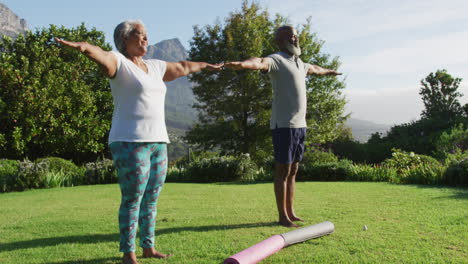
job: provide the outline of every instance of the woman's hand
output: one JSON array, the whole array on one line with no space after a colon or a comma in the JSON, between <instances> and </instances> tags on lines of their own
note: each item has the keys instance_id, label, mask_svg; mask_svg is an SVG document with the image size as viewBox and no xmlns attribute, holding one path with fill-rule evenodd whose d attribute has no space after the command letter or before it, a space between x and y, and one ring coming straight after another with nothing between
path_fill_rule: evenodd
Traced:
<instances>
[{"instance_id":1,"label":"woman's hand","mask_svg":"<svg viewBox=\"0 0 468 264\"><path fill-rule=\"evenodd\" d=\"M69 41L61 39L55 37L55 41L65 46L75 49L79 51L98 64L104 73L106 75L111 78L114 77L117 71L117 59L115 55L110 52L103 50L99 47L85 42L77 42Z\"/></svg>"},{"instance_id":2,"label":"woman's hand","mask_svg":"<svg viewBox=\"0 0 468 264\"><path fill-rule=\"evenodd\" d=\"M162 81L171 81L183 76L185 76L191 73L198 72L203 70L214 71L218 71L222 70L224 63L216 64L212 64L204 62L181 61L179 62L166 62L166 66L167 65L165 74Z\"/></svg>"},{"instance_id":3,"label":"woman's hand","mask_svg":"<svg viewBox=\"0 0 468 264\"><path fill-rule=\"evenodd\" d=\"M61 44L78 50L83 53L84 51L85 53L86 45L90 45L88 43L84 42L74 42L61 39L55 37L55 41Z\"/></svg>"}]
</instances>

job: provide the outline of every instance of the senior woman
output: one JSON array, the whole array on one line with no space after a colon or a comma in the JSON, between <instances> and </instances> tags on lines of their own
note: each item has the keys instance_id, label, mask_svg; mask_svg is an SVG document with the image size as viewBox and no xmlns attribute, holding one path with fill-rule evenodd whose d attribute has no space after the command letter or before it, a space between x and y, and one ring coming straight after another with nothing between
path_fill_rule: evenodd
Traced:
<instances>
[{"instance_id":1,"label":"senior woman","mask_svg":"<svg viewBox=\"0 0 468 264\"><path fill-rule=\"evenodd\" d=\"M166 145L169 141L165 123L164 106L166 87L163 81L170 81L182 76L203 70L220 70L223 65L189 61L173 62L167 62L159 60L146 60L142 58L147 52L148 39L144 24L140 21L124 21L115 27L114 36L114 42L119 52L105 51L98 47L85 42L73 42L55 38L57 42L80 51L100 66L105 74L109 77L114 104L114 109L111 128L109 136L109 145L117 171L122 197L119 212L120 244L120 251L124 253L122 263L137 263L135 252L135 240L138 224L140 228L140 245L143 249L143 257L150 258L165 258L169 255L156 251L154 247L154 236L157 200L165 180L167 167L167 149Z\"/></svg>"}]
</instances>

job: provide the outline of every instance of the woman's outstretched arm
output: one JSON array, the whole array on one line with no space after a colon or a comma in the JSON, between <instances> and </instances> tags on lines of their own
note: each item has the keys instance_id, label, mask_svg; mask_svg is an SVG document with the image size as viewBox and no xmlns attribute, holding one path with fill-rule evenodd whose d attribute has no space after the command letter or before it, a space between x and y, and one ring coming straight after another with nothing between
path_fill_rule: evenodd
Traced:
<instances>
[{"instance_id":1,"label":"woman's outstretched arm","mask_svg":"<svg viewBox=\"0 0 468 264\"><path fill-rule=\"evenodd\" d=\"M58 38L54 38L57 42L71 48L73 48L79 51L98 64L103 71L105 75L111 78L115 76L117 69L117 59L115 55L108 51L106 51L99 47L85 42L75 42L64 40Z\"/></svg>"}]
</instances>

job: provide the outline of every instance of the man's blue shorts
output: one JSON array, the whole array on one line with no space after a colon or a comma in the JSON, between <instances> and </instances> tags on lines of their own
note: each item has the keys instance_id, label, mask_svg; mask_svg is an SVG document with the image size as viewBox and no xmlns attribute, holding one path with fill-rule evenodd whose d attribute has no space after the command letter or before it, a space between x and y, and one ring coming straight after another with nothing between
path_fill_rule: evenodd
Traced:
<instances>
[{"instance_id":1,"label":"man's blue shorts","mask_svg":"<svg viewBox=\"0 0 468 264\"><path fill-rule=\"evenodd\" d=\"M272 130L272 138L274 150L274 156L276 162L286 164L290 164L295 162L299 162L302 160L305 148L305 144L306 128L277 128Z\"/></svg>"}]
</instances>

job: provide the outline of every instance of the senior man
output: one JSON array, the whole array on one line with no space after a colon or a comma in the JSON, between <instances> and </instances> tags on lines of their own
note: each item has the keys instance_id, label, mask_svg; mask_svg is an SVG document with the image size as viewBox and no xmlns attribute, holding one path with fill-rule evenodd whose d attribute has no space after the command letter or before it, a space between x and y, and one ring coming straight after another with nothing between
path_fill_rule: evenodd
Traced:
<instances>
[{"instance_id":1,"label":"senior man","mask_svg":"<svg viewBox=\"0 0 468 264\"><path fill-rule=\"evenodd\" d=\"M302 159L305 147L304 142L306 134L306 76L311 74L320 75L341 75L336 71L305 63L299 58L301 51L296 29L291 26L282 26L276 30L275 41L280 51L263 58L254 57L244 61L228 62L224 66L231 69L238 70L246 69L251 70L260 70L269 74L273 89L273 98L270 125L274 150L275 166L274 190L279 217L279 224L288 227L298 227L293 221L304 221L295 214L293 206L294 201L295 181L299 163Z\"/></svg>"}]
</instances>

